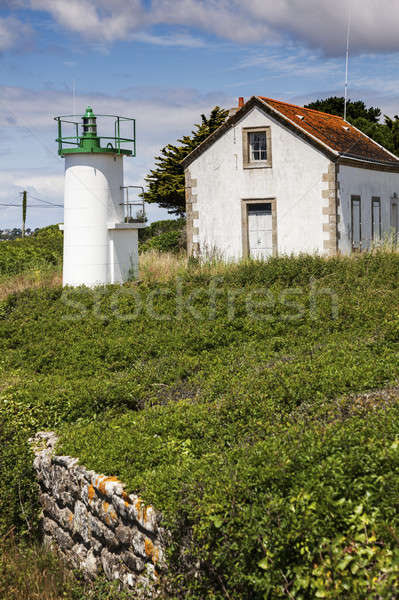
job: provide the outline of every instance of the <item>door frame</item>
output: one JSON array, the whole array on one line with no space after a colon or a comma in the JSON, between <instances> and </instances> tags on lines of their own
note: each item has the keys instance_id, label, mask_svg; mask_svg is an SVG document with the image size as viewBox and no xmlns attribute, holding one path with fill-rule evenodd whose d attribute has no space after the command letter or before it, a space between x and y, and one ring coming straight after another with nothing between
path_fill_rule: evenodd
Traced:
<instances>
[{"instance_id":1,"label":"door frame","mask_svg":"<svg viewBox=\"0 0 399 600\"><path fill-rule=\"evenodd\" d=\"M258 204L271 203L272 213L272 256L277 256L278 251L277 238L277 206L276 199L274 196L273 198L241 199L242 235L242 250L243 258L247 258L250 256L249 249L248 220L248 204Z\"/></svg>"}]
</instances>

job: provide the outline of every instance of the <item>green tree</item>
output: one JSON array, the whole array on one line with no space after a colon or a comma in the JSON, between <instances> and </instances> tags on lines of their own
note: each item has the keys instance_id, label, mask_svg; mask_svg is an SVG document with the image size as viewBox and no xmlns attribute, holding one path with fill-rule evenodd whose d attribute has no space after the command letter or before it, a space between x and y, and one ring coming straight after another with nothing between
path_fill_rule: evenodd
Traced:
<instances>
[{"instance_id":1,"label":"green tree","mask_svg":"<svg viewBox=\"0 0 399 600\"><path fill-rule=\"evenodd\" d=\"M373 107L367 108L363 101L354 101L349 100L347 104L347 115L348 121L352 122L354 120L361 118L373 123L378 123L381 116L381 109ZM345 101L344 97L340 97L334 96L335 97L330 97L323 100L318 100L307 105L304 107L343 117L344 113L344 105Z\"/></svg>"},{"instance_id":2,"label":"green tree","mask_svg":"<svg viewBox=\"0 0 399 600\"><path fill-rule=\"evenodd\" d=\"M227 119L228 111L216 106L208 116L201 114L201 123L195 124L191 135L187 135L177 140L177 145L169 144L162 149L160 155L155 157L155 167L145 179L147 186L147 190L144 195L145 202L157 203L162 207L168 209L169 214L185 215L185 188L184 171L181 161L222 124Z\"/></svg>"},{"instance_id":3,"label":"green tree","mask_svg":"<svg viewBox=\"0 0 399 600\"><path fill-rule=\"evenodd\" d=\"M384 115L385 122L385 126L388 128L391 135L393 150L394 153L399 155L399 116L397 115L394 116L394 119L392 119L386 115Z\"/></svg>"},{"instance_id":4,"label":"green tree","mask_svg":"<svg viewBox=\"0 0 399 600\"><path fill-rule=\"evenodd\" d=\"M380 123L381 111L378 107L373 107L367 108L365 103L362 101L353 102L349 100L347 106L347 118L348 122L388 150L399 156L399 118L397 115L392 119L384 114L384 123ZM307 105L304 107L317 110L342 117L344 113L344 98L334 96L322 100L318 100Z\"/></svg>"}]
</instances>

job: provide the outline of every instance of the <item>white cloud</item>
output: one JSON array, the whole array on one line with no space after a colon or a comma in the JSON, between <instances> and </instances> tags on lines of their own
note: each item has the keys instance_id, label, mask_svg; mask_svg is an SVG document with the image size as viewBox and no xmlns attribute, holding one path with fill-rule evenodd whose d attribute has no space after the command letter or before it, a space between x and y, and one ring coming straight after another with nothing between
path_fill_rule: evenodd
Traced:
<instances>
[{"instance_id":1,"label":"white cloud","mask_svg":"<svg viewBox=\"0 0 399 600\"><path fill-rule=\"evenodd\" d=\"M344 52L349 0L249 0L154 0L146 7L143 0L58 0L30 0L31 9L47 11L63 27L93 40L98 39L107 42L131 38L140 32L143 41L162 43L175 39L179 46L183 44L184 37L167 36L159 42L159 36L148 30L153 26L167 24L171 26L190 27L236 42L248 44L254 43L267 45L278 40L290 38L321 49L328 55L340 55ZM399 3L395 0L352 0L352 52L387 52L399 50L399 37L396 32L399 19ZM193 42L189 35L186 39L189 46Z\"/></svg>"},{"instance_id":2,"label":"white cloud","mask_svg":"<svg viewBox=\"0 0 399 600\"><path fill-rule=\"evenodd\" d=\"M319 76L326 75L331 76L338 75L342 78L343 61L332 58L321 60L319 54L316 54L309 50L302 49L298 50L290 46L284 48L284 52L278 48L270 48L268 52L260 53L250 53L230 70L245 69L249 67L264 67L269 72L274 72L279 76L285 76L289 75L302 77L307 76Z\"/></svg>"},{"instance_id":3,"label":"white cloud","mask_svg":"<svg viewBox=\"0 0 399 600\"><path fill-rule=\"evenodd\" d=\"M130 0L126 2L119 0L95 0L67 0L31 0L31 9L45 11L51 14L55 20L67 29L84 35L90 38L98 38L103 43L126 38L129 32L138 28L143 24L142 16L144 12L140 0Z\"/></svg>"},{"instance_id":4,"label":"white cloud","mask_svg":"<svg viewBox=\"0 0 399 600\"><path fill-rule=\"evenodd\" d=\"M17 46L24 46L28 40L30 40L32 33L31 27L28 25L23 23L16 18L11 16L12 17L0 17L0 52L6 51Z\"/></svg>"}]
</instances>

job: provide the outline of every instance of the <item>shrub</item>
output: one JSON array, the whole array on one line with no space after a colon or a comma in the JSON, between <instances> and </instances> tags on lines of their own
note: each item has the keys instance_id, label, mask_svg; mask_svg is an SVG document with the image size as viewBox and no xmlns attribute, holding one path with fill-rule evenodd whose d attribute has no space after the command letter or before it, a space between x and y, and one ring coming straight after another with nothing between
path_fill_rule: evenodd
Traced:
<instances>
[{"instance_id":1,"label":"shrub","mask_svg":"<svg viewBox=\"0 0 399 600\"><path fill-rule=\"evenodd\" d=\"M27 438L39 429L57 428L62 434L62 452L78 456L89 468L119 477L161 511L177 542L168 550L174 579L172 597L217 600L228 597L238 600L288 597L303 598L392 598L396 595L399 464L397 446L399 435L398 390L371 395L361 393L396 383L399 364L398 318L399 284L399 254L378 252L352 259L301 256L225 265L200 262L173 271L177 278L96 289L38 289L12 295L0 304L0 436L0 497L7 507L0 512L0 526L5 533L14 525L22 532L34 529L37 507ZM182 539L187 547L182 557L179 546Z\"/></svg>"},{"instance_id":2,"label":"shrub","mask_svg":"<svg viewBox=\"0 0 399 600\"><path fill-rule=\"evenodd\" d=\"M7 241L0 242L0 276L13 275L34 269L39 269L50 264L55 265L60 263L62 256L62 250L63 238L62 233L57 226L49 226L28 237Z\"/></svg>"},{"instance_id":3,"label":"shrub","mask_svg":"<svg viewBox=\"0 0 399 600\"><path fill-rule=\"evenodd\" d=\"M149 250L156 250L160 252L179 252L182 248L182 235L180 231L171 231L152 237L145 243L140 246L141 253Z\"/></svg>"},{"instance_id":4,"label":"shrub","mask_svg":"<svg viewBox=\"0 0 399 600\"><path fill-rule=\"evenodd\" d=\"M141 253L148 251L155 250L161 252L173 252L177 253L185 248L185 219L178 219L176 220L167 220L154 222L147 228L140 230L139 235L139 247Z\"/></svg>"}]
</instances>

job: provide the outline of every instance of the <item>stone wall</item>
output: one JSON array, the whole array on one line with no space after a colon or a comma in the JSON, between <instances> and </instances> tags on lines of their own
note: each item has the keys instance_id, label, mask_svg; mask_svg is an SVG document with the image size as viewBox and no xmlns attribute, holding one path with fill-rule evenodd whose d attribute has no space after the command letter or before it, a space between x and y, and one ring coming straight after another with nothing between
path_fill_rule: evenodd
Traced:
<instances>
[{"instance_id":1,"label":"stone wall","mask_svg":"<svg viewBox=\"0 0 399 600\"><path fill-rule=\"evenodd\" d=\"M156 598L159 576L166 570L164 552L166 533L160 526L160 515L150 506L146 506L137 495L127 495L122 483L115 478L97 474L82 467L75 458L55 455L54 450L57 439L54 433L39 433L32 441L35 454L34 464L40 487L40 500L43 510L42 522L44 543L58 550L75 568L80 568L90 579L103 572L109 580L120 580L122 587L134 589L136 598Z\"/></svg>"}]
</instances>

